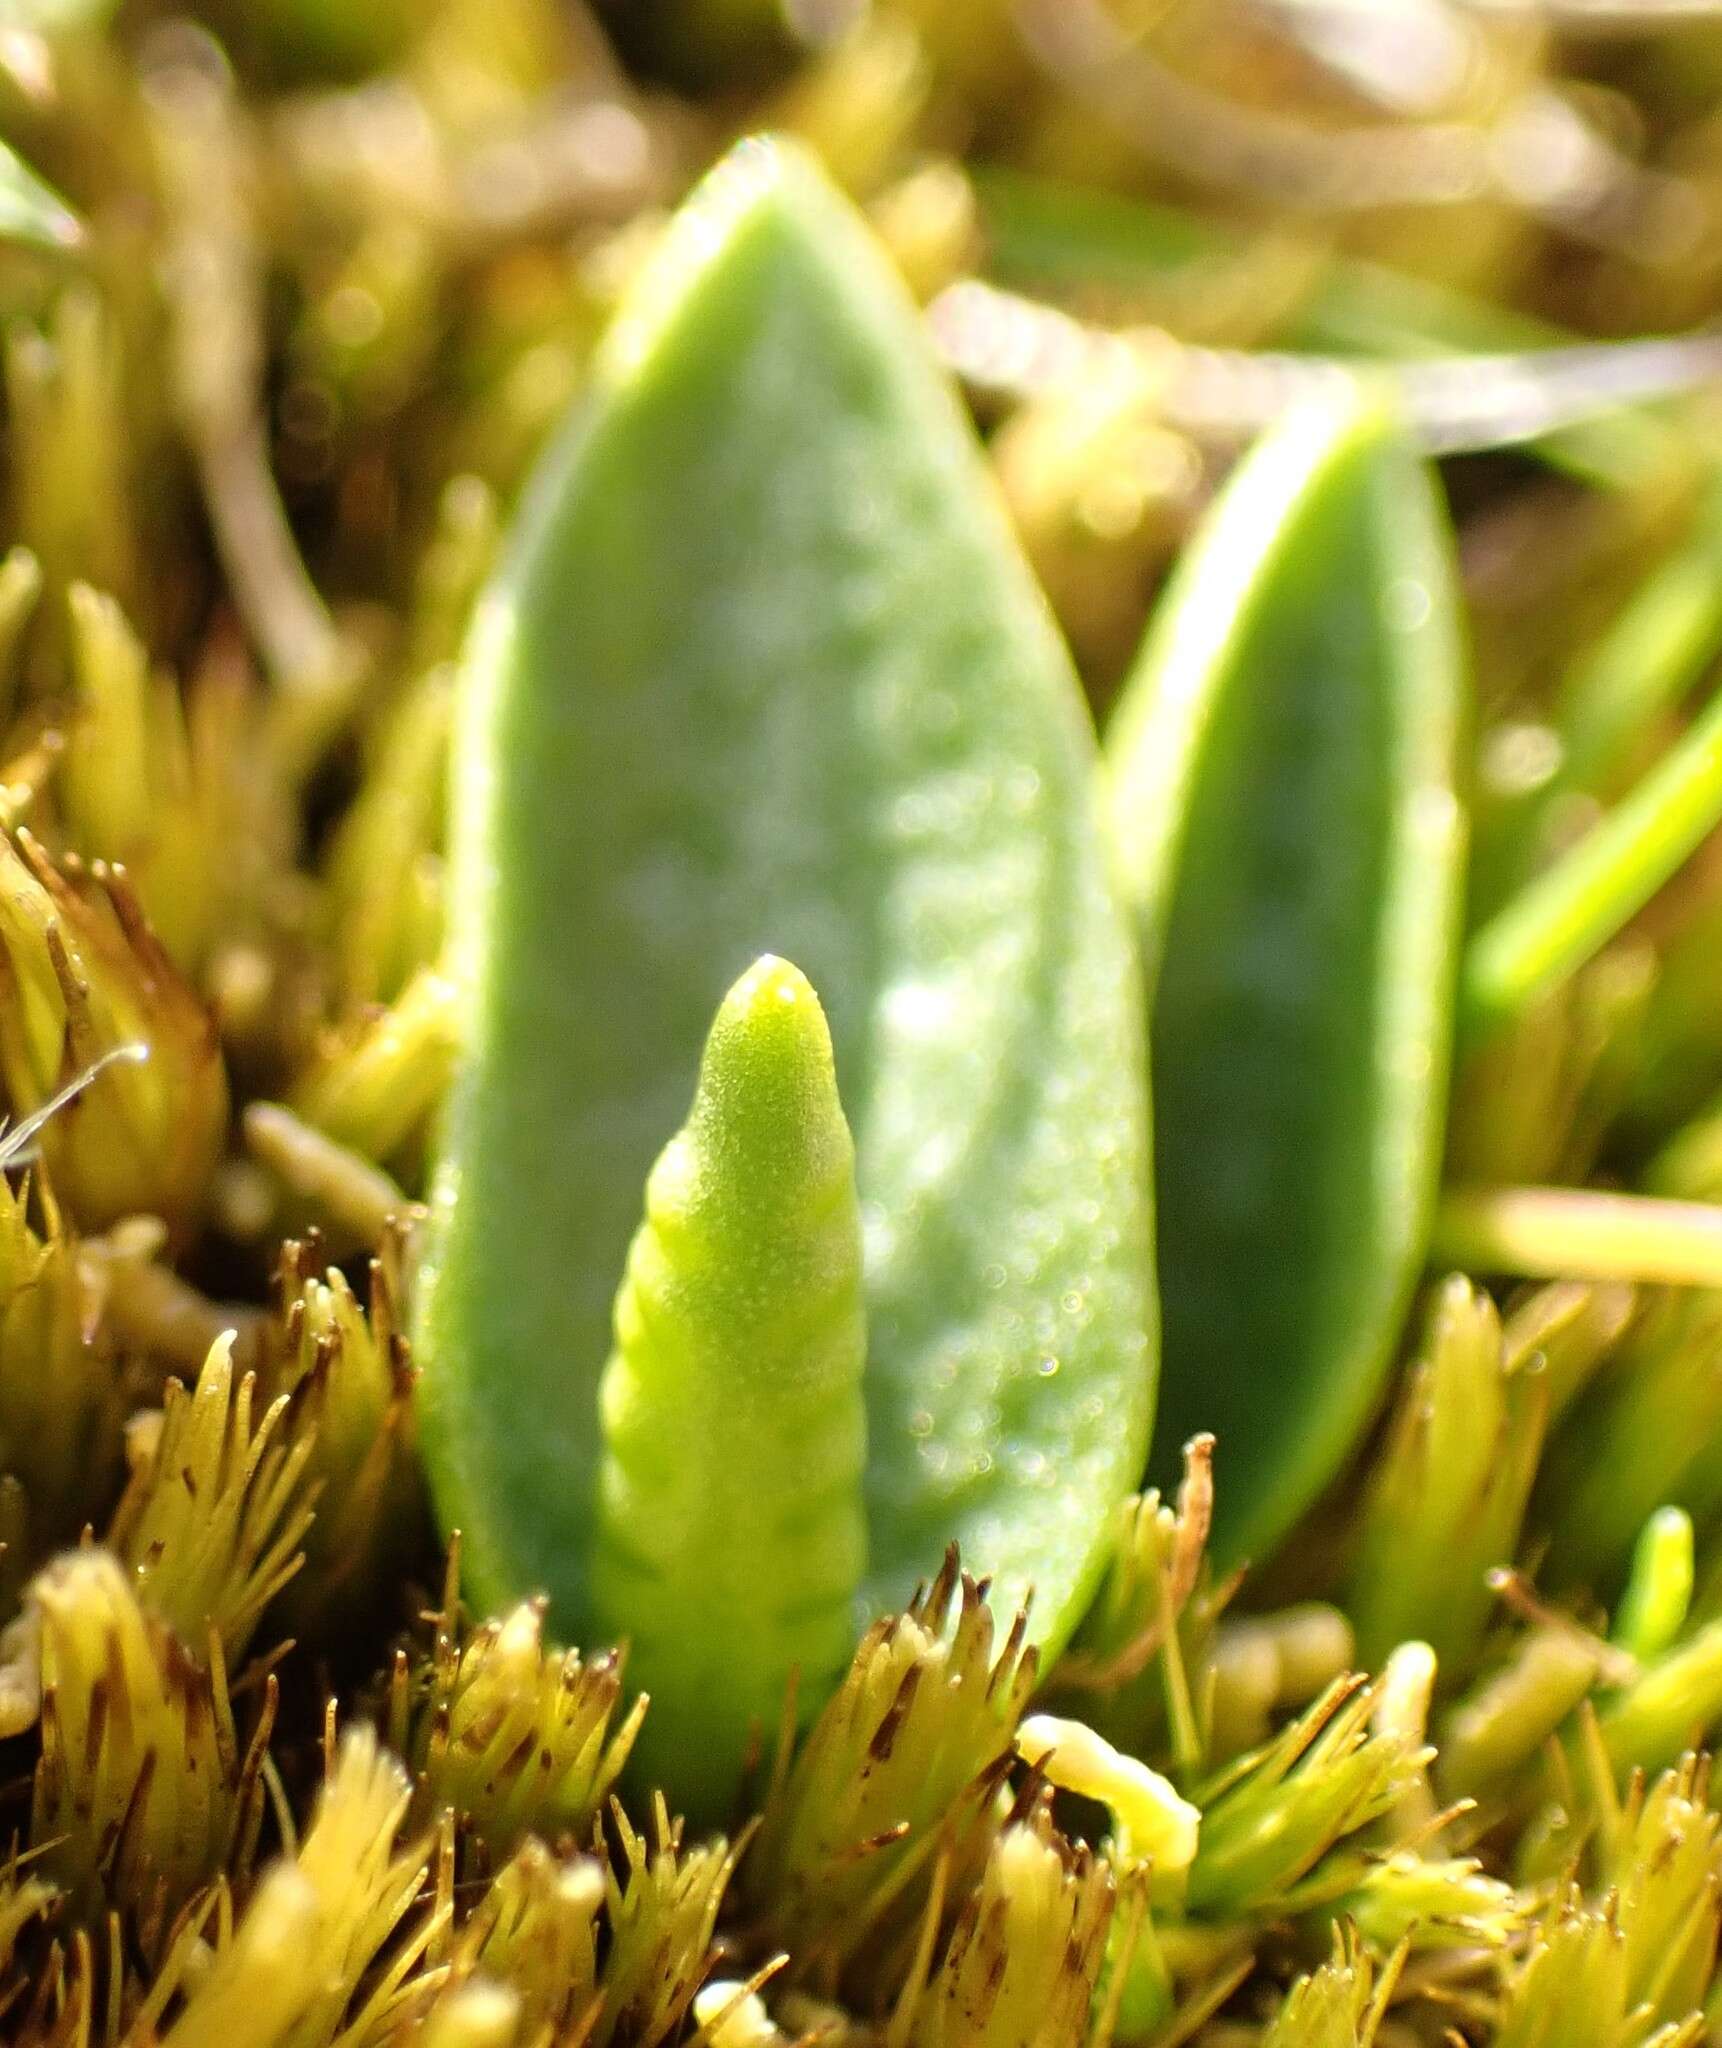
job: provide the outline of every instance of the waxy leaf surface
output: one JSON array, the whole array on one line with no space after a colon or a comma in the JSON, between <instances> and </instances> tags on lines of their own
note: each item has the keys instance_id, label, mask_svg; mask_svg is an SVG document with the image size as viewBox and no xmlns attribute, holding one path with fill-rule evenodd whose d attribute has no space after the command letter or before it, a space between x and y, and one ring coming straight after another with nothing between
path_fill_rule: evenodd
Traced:
<instances>
[{"instance_id":1,"label":"waxy leaf surface","mask_svg":"<svg viewBox=\"0 0 1722 2048\"><path fill-rule=\"evenodd\" d=\"M1008 1602L1034 1584L1036 1635L1062 1639L1099 1565L1110 1508L1140 1477L1156 1364L1139 993L1093 810L1094 746L1069 662L989 493L971 431L927 353L914 311L846 203L793 150L744 144L683 210L602 352L590 396L541 473L507 572L482 607L470 653L453 822L454 965L466 995L467 1050L446 1123L421 1311L430 1458L443 1517L462 1526L479 1599L549 1587L561 1627L590 1632L597 1380L610 1346L610 1311L649 1164L684 1118L709 1018L732 979L766 950L796 959L829 1010L841 1096L855 1135L866 1267L869 1604L898 1603L953 1537ZM783 1480L762 1446L757 1484Z\"/></svg>"},{"instance_id":2,"label":"waxy leaf surface","mask_svg":"<svg viewBox=\"0 0 1722 2048\"><path fill-rule=\"evenodd\" d=\"M1157 1126L1157 1213L1166 1352L1156 1470L1175 1472L1177 1447L1197 1429L1218 1433L1217 1548L1224 1562L1262 1553L1331 1478L1375 1401L1423 1255L1443 1126L1461 869L1462 815L1452 786L1463 689L1448 538L1430 477L1383 415L1363 400L1290 416L1242 462L1167 592L1107 739L1107 781L1120 880L1138 919L1149 988Z\"/></svg>"}]
</instances>

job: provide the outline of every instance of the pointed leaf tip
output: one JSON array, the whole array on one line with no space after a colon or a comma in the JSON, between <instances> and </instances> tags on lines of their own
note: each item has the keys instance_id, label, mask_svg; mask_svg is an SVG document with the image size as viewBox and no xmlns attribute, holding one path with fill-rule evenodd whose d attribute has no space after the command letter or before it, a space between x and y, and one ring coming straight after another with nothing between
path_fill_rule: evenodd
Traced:
<instances>
[{"instance_id":1,"label":"pointed leaf tip","mask_svg":"<svg viewBox=\"0 0 1722 2048\"><path fill-rule=\"evenodd\" d=\"M721 1004L708 1046L707 1058L725 1057L751 1046L768 1043L787 1054L830 1065L832 1057L829 1029L817 993L806 975L795 964L769 953L760 957L732 986Z\"/></svg>"},{"instance_id":2,"label":"pointed leaf tip","mask_svg":"<svg viewBox=\"0 0 1722 2048\"><path fill-rule=\"evenodd\" d=\"M682 312L697 307L699 289L718 266L739 260L751 236L799 220L815 241L852 232L822 170L801 145L780 136L746 136L709 172L671 222L602 343L593 369L600 385L621 385L651 364Z\"/></svg>"},{"instance_id":3,"label":"pointed leaf tip","mask_svg":"<svg viewBox=\"0 0 1722 2048\"><path fill-rule=\"evenodd\" d=\"M853 1148L839 1098L831 1036L825 1013L811 982L795 965L774 955L764 955L735 982L720 1005L704 1051L691 1125L698 1129L702 1145L732 1178L733 1193L774 1199L785 1184L830 1172L834 1163L852 1169Z\"/></svg>"}]
</instances>

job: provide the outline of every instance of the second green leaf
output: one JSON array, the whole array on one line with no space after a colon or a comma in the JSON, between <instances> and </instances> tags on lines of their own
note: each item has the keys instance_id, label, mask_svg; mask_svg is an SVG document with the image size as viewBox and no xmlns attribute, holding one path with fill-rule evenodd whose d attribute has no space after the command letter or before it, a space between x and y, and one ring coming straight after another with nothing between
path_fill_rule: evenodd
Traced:
<instances>
[{"instance_id":1,"label":"second green leaf","mask_svg":"<svg viewBox=\"0 0 1722 2048\"><path fill-rule=\"evenodd\" d=\"M1464 690L1449 539L1432 477L1388 418L1362 397L1289 415L1238 467L1164 598L1107 739L1108 783L1117 868L1139 925L1150 999L1165 1365L1155 1469L1170 1477L1180 1443L1200 1429L1218 1433L1219 1556L1260 1556L1331 1479L1375 1403L1423 1257L1444 1124L1464 827L1453 781Z\"/></svg>"}]
</instances>

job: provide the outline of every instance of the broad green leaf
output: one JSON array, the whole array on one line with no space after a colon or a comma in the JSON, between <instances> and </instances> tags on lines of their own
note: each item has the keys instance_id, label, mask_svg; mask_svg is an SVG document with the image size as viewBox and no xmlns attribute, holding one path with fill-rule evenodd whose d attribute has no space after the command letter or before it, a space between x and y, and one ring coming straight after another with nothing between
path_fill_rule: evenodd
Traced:
<instances>
[{"instance_id":1,"label":"broad green leaf","mask_svg":"<svg viewBox=\"0 0 1722 2048\"><path fill-rule=\"evenodd\" d=\"M1291 415L1242 462L1166 594L1108 737L1108 792L1120 878L1139 923L1150 993L1165 1358L1158 1466L1195 1430L1217 1431L1218 1552L1227 1563L1270 1545L1333 1474L1375 1400L1422 1256L1441 1144L1463 838L1452 778L1463 688L1447 537L1429 477L1382 414L1361 400Z\"/></svg>"},{"instance_id":2,"label":"broad green leaf","mask_svg":"<svg viewBox=\"0 0 1722 2048\"><path fill-rule=\"evenodd\" d=\"M463 1528L479 1600L547 1586L560 1627L590 1634L597 1380L610 1346L610 1310L650 1162L684 1119L709 1018L733 977L765 950L798 960L827 1005L861 1193L868 1323L868 1604L896 1605L953 1538L1008 1603L1034 1585L1036 1636L1062 1641L1101 1562L1109 1511L1140 1477L1156 1362L1139 993L1093 810L1094 747L1071 667L990 495L973 437L926 351L913 309L847 206L794 150L744 144L687 206L601 354L592 391L539 476L509 567L481 607L467 661L451 852L455 971L465 994L467 1048L442 1140L420 1317L429 1453L442 1516ZM759 1485L791 1479L761 1446Z\"/></svg>"},{"instance_id":3,"label":"broad green leaf","mask_svg":"<svg viewBox=\"0 0 1722 2048\"><path fill-rule=\"evenodd\" d=\"M9 145L0 141L0 240L23 243L60 252L77 247L84 237L81 223L65 202Z\"/></svg>"},{"instance_id":4,"label":"broad green leaf","mask_svg":"<svg viewBox=\"0 0 1722 2048\"><path fill-rule=\"evenodd\" d=\"M769 956L749 969L723 1001L707 1043L690 1118L653 1166L616 1309L616 1344L599 1389L603 1443L593 1595L603 1634L630 1642L630 1676L654 1701L635 1753L648 1783L668 1782L717 1820L729 1812L754 1730L774 1730L793 1674L816 1699L833 1685L850 1658L855 1597L865 1567L863 1373L866 1342L853 1142L838 1098L829 1029L814 990L793 966Z\"/></svg>"}]
</instances>

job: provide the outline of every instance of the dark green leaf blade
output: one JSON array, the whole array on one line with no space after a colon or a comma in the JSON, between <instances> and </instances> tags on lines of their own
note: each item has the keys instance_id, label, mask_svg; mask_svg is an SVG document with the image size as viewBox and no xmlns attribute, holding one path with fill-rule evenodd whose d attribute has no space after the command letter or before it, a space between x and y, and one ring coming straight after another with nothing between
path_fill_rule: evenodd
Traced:
<instances>
[{"instance_id":1,"label":"dark green leaf blade","mask_svg":"<svg viewBox=\"0 0 1722 2048\"><path fill-rule=\"evenodd\" d=\"M431 1458L444 1518L463 1525L479 1598L547 1585L563 1627L587 1628L597 1379L609 1347L608 1314L649 1164L683 1117L708 1019L732 977L764 950L797 958L827 1002L844 1104L855 1132L867 1264L870 1602L897 1603L953 1536L1006 1602L1036 1586L1038 1636L1061 1640L1100 1563L1109 1508L1139 1477L1151 1409L1155 1351L1139 997L1094 813L1094 746L1067 657L990 498L971 433L926 352L912 308L844 204L794 151L746 144L692 201L608 344L590 400L544 468L509 570L484 607L471 651L453 847L456 970L468 994L470 1047L447 1120L421 1318Z\"/></svg>"},{"instance_id":2,"label":"dark green leaf blade","mask_svg":"<svg viewBox=\"0 0 1722 2048\"><path fill-rule=\"evenodd\" d=\"M1197 1429L1218 1432L1219 1553L1228 1562L1272 1544L1333 1474L1375 1400L1424 1250L1443 1124L1461 874L1462 816L1453 785L1463 689L1448 538L1429 477L1385 417L1363 398L1290 416L1241 465L1166 594L1107 741L1108 786L1121 881L1138 918L1150 988L1165 1376L1157 1468Z\"/></svg>"}]
</instances>

